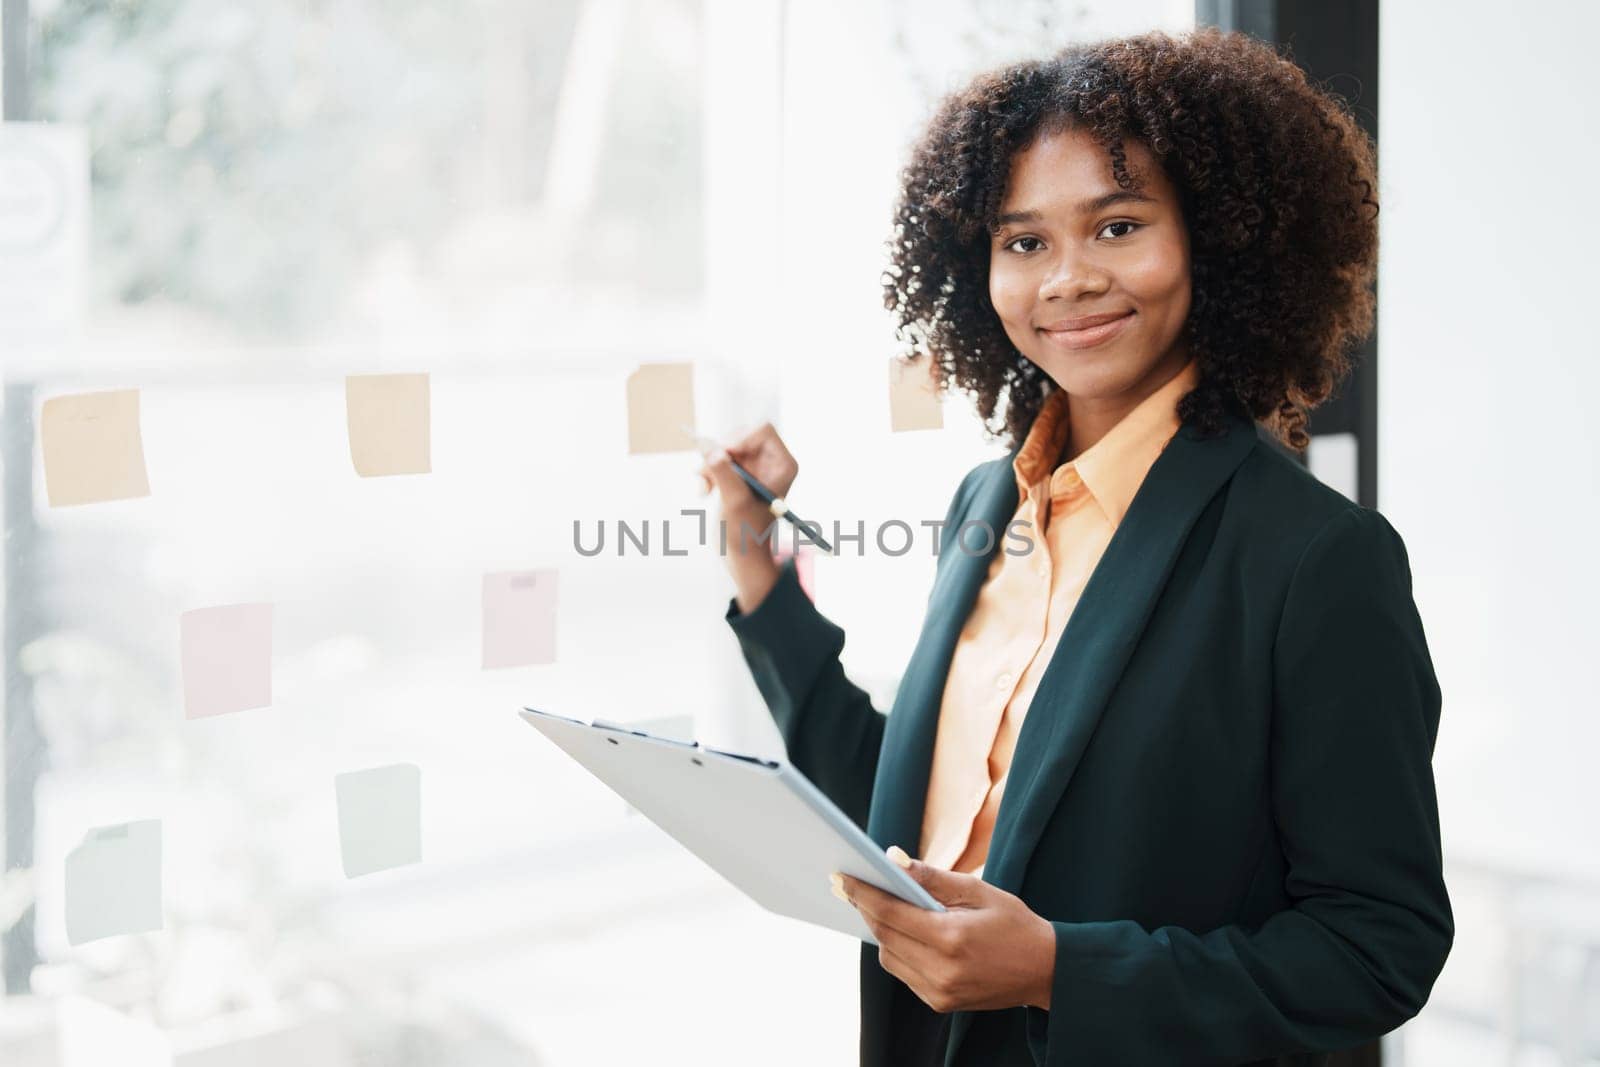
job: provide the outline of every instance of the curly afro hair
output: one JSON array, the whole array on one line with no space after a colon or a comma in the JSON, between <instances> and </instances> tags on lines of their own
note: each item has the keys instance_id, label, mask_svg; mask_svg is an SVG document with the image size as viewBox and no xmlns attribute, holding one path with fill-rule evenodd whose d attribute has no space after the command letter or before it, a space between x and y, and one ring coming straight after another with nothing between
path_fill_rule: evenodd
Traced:
<instances>
[{"instance_id":1,"label":"curly afro hair","mask_svg":"<svg viewBox=\"0 0 1600 1067\"><path fill-rule=\"evenodd\" d=\"M1221 432L1228 411L1259 421L1293 451L1307 447L1306 413L1327 399L1351 368L1350 351L1372 330L1377 246L1375 149L1343 99L1309 83L1303 69L1253 37L1207 27L1175 37L1159 32L1068 47L1052 57L1020 62L984 74L942 100L903 172L883 288L906 357L929 356L943 389L971 392L987 430L1019 445L1054 383L1011 343L989 299L989 247L1014 154L1041 136L1078 128L1106 148L1118 186L1131 187L1122 140L1134 138L1149 149L1177 190L1191 245L1191 309L1183 330L1200 370L1197 387L1180 400L1176 414L1208 436ZM1003 395L1006 400L1003 427L993 425Z\"/></svg>"}]
</instances>

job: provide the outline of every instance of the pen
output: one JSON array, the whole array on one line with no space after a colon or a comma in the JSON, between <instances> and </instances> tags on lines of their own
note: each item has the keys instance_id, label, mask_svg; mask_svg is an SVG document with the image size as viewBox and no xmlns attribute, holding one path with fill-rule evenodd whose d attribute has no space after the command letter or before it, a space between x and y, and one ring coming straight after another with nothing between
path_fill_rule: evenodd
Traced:
<instances>
[{"instance_id":1,"label":"pen","mask_svg":"<svg viewBox=\"0 0 1600 1067\"><path fill-rule=\"evenodd\" d=\"M775 516L786 520L805 533L823 550L831 554L832 549L815 525L802 520L789 509L785 501L775 494L758 479L751 474L729 455L729 462L735 471L757 496L767 503L769 511ZM680 423L680 428L694 438L697 448L714 450L721 447L714 440L696 435L691 427Z\"/></svg>"}]
</instances>

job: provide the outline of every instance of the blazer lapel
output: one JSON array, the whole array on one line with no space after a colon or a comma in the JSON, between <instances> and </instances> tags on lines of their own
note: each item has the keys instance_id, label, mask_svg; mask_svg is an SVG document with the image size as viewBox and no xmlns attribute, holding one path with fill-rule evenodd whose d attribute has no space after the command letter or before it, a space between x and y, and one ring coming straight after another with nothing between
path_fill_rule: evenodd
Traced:
<instances>
[{"instance_id":1,"label":"blazer lapel","mask_svg":"<svg viewBox=\"0 0 1600 1067\"><path fill-rule=\"evenodd\" d=\"M940 574L931 593L923 629L906 668L887 721L868 817L867 833L883 849L895 843L916 855L923 819L939 710L954 649L985 579L994 554L1000 550L1007 524L1014 516L1019 500L1013 464L1016 449L1004 461L997 463L974 492L973 500L954 528L941 531L945 539L957 537L963 523L986 522L995 539L988 553L964 552L958 543L946 543L954 556ZM968 539L976 545L982 541L975 531Z\"/></svg>"},{"instance_id":2,"label":"blazer lapel","mask_svg":"<svg viewBox=\"0 0 1600 1067\"><path fill-rule=\"evenodd\" d=\"M984 879L1015 894L1043 826L1064 792L1168 578L1178 554L1199 514L1244 458L1256 440L1252 423L1236 420L1223 437L1202 442L1185 425L1167 445L1149 471L1086 584L1041 680L1019 735L984 871Z\"/></svg>"},{"instance_id":3,"label":"blazer lapel","mask_svg":"<svg viewBox=\"0 0 1600 1067\"><path fill-rule=\"evenodd\" d=\"M1041 680L1019 734L984 870L983 879L1011 893L1018 892L1028 861L1044 827L1065 792L1190 531L1202 510L1243 460L1257 440L1254 422L1235 416L1222 436L1203 441L1184 423L1155 461L1085 586ZM946 1063L953 1063L971 1013L960 1012L953 1018Z\"/></svg>"}]
</instances>

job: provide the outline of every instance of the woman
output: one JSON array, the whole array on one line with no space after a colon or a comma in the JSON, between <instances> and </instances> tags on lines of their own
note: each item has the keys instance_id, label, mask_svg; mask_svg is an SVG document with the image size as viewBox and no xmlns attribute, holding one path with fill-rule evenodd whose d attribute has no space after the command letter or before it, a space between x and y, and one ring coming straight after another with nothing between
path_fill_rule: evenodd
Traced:
<instances>
[{"instance_id":1,"label":"woman","mask_svg":"<svg viewBox=\"0 0 1600 1067\"><path fill-rule=\"evenodd\" d=\"M986 74L944 101L904 174L886 301L947 386L972 393L986 422L1001 412L1010 455L970 470L953 495L923 630L887 717L841 671L842 631L812 607L793 569L735 533L771 520L726 462L730 454L783 494L799 468L769 424L708 458L701 476L718 487L736 591L726 615L796 765L948 907L925 912L853 878L835 882L880 942L862 947L863 1064L1161 1064L1314 1063L1387 1032L1421 1009L1453 941L1430 762L1441 704L1401 538L1379 512L1352 504L1260 437L1258 423L1294 450L1306 446L1305 417L1348 372L1347 351L1371 330L1376 240L1373 148L1340 102L1312 88L1297 67L1247 37L1205 30L1103 42Z\"/></svg>"}]
</instances>

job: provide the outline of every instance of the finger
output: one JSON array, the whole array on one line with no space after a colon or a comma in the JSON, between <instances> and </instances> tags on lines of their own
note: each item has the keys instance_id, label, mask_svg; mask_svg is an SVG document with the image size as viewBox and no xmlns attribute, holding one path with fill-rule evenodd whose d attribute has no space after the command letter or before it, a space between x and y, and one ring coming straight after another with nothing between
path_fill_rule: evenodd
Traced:
<instances>
[{"instance_id":1,"label":"finger","mask_svg":"<svg viewBox=\"0 0 1600 1067\"><path fill-rule=\"evenodd\" d=\"M857 913L872 934L873 938L881 948L887 939L903 936L885 925L873 915L856 908ZM849 906L856 907L852 902Z\"/></svg>"},{"instance_id":2,"label":"finger","mask_svg":"<svg viewBox=\"0 0 1600 1067\"><path fill-rule=\"evenodd\" d=\"M926 1001L927 997L921 991L930 987L934 975L941 973L950 966L950 960L944 953L884 924L880 919L858 909L858 913L870 930L880 949L880 964L914 990Z\"/></svg>"},{"instance_id":3,"label":"finger","mask_svg":"<svg viewBox=\"0 0 1600 1067\"><path fill-rule=\"evenodd\" d=\"M917 963L898 952L880 945L879 962L883 969L900 980L929 1008L940 1013L952 1010L951 1006L938 999L932 991L933 986L927 973L920 968Z\"/></svg>"},{"instance_id":4,"label":"finger","mask_svg":"<svg viewBox=\"0 0 1600 1067\"><path fill-rule=\"evenodd\" d=\"M903 934L892 926L883 926L883 936L878 938L878 945L893 952L924 986L933 984L935 974L945 974L954 962L947 952Z\"/></svg>"},{"instance_id":5,"label":"finger","mask_svg":"<svg viewBox=\"0 0 1600 1067\"><path fill-rule=\"evenodd\" d=\"M915 992L922 977L911 964L902 956L882 943L880 938L879 951L879 963L883 969L903 982Z\"/></svg>"},{"instance_id":6,"label":"finger","mask_svg":"<svg viewBox=\"0 0 1600 1067\"><path fill-rule=\"evenodd\" d=\"M926 944L863 915L878 942L880 950L880 964L907 984L925 1003L939 1011L950 1010L946 1003L948 996L936 1002L934 998L945 985L945 977L964 966L947 949Z\"/></svg>"},{"instance_id":7,"label":"finger","mask_svg":"<svg viewBox=\"0 0 1600 1067\"><path fill-rule=\"evenodd\" d=\"M910 857L898 846L891 846L887 851L890 858L906 869L908 874L942 904L961 906L977 906L983 900L985 883L979 878L971 874L947 870Z\"/></svg>"},{"instance_id":8,"label":"finger","mask_svg":"<svg viewBox=\"0 0 1600 1067\"><path fill-rule=\"evenodd\" d=\"M732 468L726 451L719 450L707 457L706 470L725 503L743 502L754 496L746 484Z\"/></svg>"},{"instance_id":9,"label":"finger","mask_svg":"<svg viewBox=\"0 0 1600 1067\"><path fill-rule=\"evenodd\" d=\"M909 903L864 881L842 874L842 881L847 897L858 910L911 939L926 943L935 936L935 927L939 914Z\"/></svg>"},{"instance_id":10,"label":"finger","mask_svg":"<svg viewBox=\"0 0 1600 1067\"><path fill-rule=\"evenodd\" d=\"M774 436L776 432L771 422L769 421L761 424L740 437L734 446L734 450L740 452L752 452L758 449Z\"/></svg>"},{"instance_id":11,"label":"finger","mask_svg":"<svg viewBox=\"0 0 1600 1067\"><path fill-rule=\"evenodd\" d=\"M730 450L737 460L748 467L761 467L773 472L785 467L793 459L769 422L750 435L731 446Z\"/></svg>"},{"instance_id":12,"label":"finger","mask_svg":"<svg viewBox=\"0 0 1600 1067\"><path fill-rule=\"evenodd\" d=\"M908 965L926 985L933 976L949 966L951 962L944 951L873 919L877 924L874 933L881 946L891 951Z\"/></svg>"}]
</instances>

